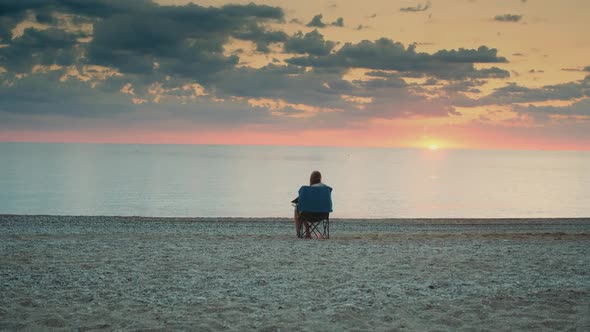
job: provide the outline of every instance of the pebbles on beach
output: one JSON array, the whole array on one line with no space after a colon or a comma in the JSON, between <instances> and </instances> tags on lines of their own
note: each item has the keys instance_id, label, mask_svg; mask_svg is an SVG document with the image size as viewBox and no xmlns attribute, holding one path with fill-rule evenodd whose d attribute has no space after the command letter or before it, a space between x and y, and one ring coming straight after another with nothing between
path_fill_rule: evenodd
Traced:
<instances>
[{"instance_id":1,"label":"pebbles on beach","mask_svg":"<svg viewBox=\"0 0 590 332\"><path fill-rule=\"evenodd\" d=\"M333 221L330 241L295 239L292 223L285 219L187 219L102 217L0 216L0 330L78 329L83 330L139 329L246 330L398 330L481 330L589 330L590 323L590 219L565 220L359 220Z\"/></svg>"}]
</instances>

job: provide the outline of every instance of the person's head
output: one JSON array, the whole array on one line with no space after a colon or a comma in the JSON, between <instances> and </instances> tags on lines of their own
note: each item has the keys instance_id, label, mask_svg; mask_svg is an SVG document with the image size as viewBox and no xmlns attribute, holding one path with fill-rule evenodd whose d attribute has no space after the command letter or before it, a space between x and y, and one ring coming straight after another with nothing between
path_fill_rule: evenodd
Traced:
<instances>
[{"instance_id":1,"label":"person's head","mask_svg":"<svg viewBox=\"0 0 590 332\"><path fill-rule=\"evenodd\" d=\"M318 171L313 171L310 176L310 186L316 184L321 183L322 179L322 176L320 172Z\"/></svg>"}]
</instances>

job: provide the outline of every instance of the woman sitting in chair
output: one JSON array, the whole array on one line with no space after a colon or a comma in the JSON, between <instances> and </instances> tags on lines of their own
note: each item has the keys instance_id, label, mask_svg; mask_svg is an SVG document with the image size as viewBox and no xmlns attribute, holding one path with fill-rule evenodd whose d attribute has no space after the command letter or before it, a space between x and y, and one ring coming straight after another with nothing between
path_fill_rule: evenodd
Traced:
<instances>
[{"instance_id":1,"label":"woman sitting in chair","mask_svg":"<svg viewBox=\"0 0 590 332\"><path fill-rule=\"evenodd\" d=\"M327 219L329 214L332 210L331 193L331 188L322 183L322 174L318 171L313 171L310 177L309 186L303 186L299 191L300 196L292 202L296 203L294 217L297 236L301 238L301 227L303 221L305 228L305 238L311 238L309 219L309 217L316 219L319 218L323 218ZM325 190L319 190L327 193L327 195L307 198L308 199L316 199L312 202L309 201L301 202L302 194L309 191L309 187L324 187L327 189ZM299 210L303 202L304 209L307 207L308 210ZM327 238L326 234L322 234L322 238ZM312 189L313 191L317 191L316 189Z\"/></svg>"}]
</instances>

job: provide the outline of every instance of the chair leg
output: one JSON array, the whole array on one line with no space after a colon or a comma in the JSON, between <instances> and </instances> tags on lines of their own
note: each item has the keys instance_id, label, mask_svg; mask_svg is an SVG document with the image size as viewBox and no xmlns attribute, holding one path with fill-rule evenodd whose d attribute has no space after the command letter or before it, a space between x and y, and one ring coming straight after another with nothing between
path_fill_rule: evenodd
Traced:
<instances>
[{"instance_id":1,"label":"chair leg","mask_svg":"<svg viewBox=\"0 0 590 332\"><path fill-rule=\"evenodd\" d=\"M319 224L315 223L310 223L310 233L313 233L316 237L316 238L320 237L318 236L319 230L318 232L317 225Z\"/></svg>"},{"instance_id":2,"label":"chair leg","mask_svg":"<svg viewBox=\"0 0 590 332\"><path fill-rule=\"evenodd\" d=\"M312 230L316 238L326 239L325 226L325 221L320 221L318 222L312 223Z\"/></svg>"},{"instance_id":3,"label":"chair leg","mask_svg":"<svg viewBox=\"0 0 590 332\"><path fill-rule=\"evenodd\" d=\"M311 231L310 223L307 221L301 221L300 226L299 238L311 238L311 234L312 230Z\"/></svg>"},{"instance_id":4,"label":"chair leg","mask_svg":"<svg viewBox=\"0 0 590 332\"><path fill-rule=\"evenodd\" d=\"M317 238L325 239L329 239L329 221L325 220L315 222L305 221L301 221L299 234L299 238L311 238L312 234Z\"/></svg>"}]
</instances>

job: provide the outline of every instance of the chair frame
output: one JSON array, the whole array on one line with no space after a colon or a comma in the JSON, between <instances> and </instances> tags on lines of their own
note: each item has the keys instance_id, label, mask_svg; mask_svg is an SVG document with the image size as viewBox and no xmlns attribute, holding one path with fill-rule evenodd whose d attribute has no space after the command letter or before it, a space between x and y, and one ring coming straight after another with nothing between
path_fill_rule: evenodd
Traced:
<instances>
[{"instance_id":1,"label":"chair frame","mask_svg":"<svg viewBox=\"0 0 590 332\"><path fill-rule=\"evenodd\" d=\"M318 239L329 239L329 230L330 226L329 213L319 213L301 212L299 217L300 222L299 237L302 238L306 238L311 237L312 233ZM309 234L306 230L306 225L310 226L309 227Z\"/></svg>"}]
</instances>

